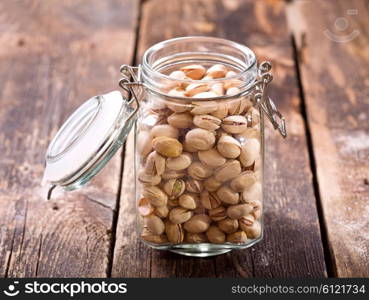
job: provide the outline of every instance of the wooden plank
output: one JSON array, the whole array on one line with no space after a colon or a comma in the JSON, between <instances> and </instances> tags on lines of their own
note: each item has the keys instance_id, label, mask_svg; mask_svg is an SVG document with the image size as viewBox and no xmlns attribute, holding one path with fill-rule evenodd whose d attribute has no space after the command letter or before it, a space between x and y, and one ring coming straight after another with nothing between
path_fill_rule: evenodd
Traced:
<instances>
[{"instance_id":1,"label":"wooden plank","mask_svg":"<svg viewBox=\"0 0 369 300\"><path fill-rule=\"evenodd\" d=\"M299 59L308 117L312 138L321 201L328 238L330 254L333 260L334 275L341 277L369 277L369 271L369 162L369 80L369 39L368 35L369 21L369 3L363 0L347 1L297 1L291 5L291 14L297 18L291 18L300 55Z\"/></svg>"},{"instance_id":2,"label":"wooden plank","mask_svg":"<svg viewBox=\"0 0 369 300\"><path fill-rule=\"evenodd\" d=\"M171 1L170 5L164 0L150 0L144 2L141 25L138 57L142 56L144 50L156 42L178 36L193 35L206 35L223 37L246 44L256 51L260 59L270 58L274 64L275 81L271 93L287 118L290 131L290 137L284 142L275 132L267 132L268 139L266 168L266 236L263 242L253 248L235 252L214 258L200 259L187 258L151 250L138 242L135 235L127 238L126 234L132 232L134 227L134 219L126 212L133 212L134 200L132 195L131 176L132 165L126 166L122 189L121 208L119 215L117 240L113 268L113 276L190 277L206 276L211 277L250 277L254 276L277 277L309 277L326 275L324 260L308 156L304 124L300 110L300 102L290 39L286 28L283 2L277 1L209 1L203 0ZM132 161L132 147L127 150L126 163Z\"/></svg>"},{"instance_id":3,"label":"wooden plank","mask_svg":"<svg viewBox=\"0 0 369 300\"><path fill-rule=\"evenodd\" d=\"M68 193L55 191L54 200L45 202L46 189L40 186L43 169L45 151L50 140L67 116L85 100L94 95L117 89L120 63L130 62L134 46L134 27L136 11L134 1L122 3L118 0L96 1L63 1L26 1L22 3L11 1L2 1L0 5L0 39L2 46L0 50L0 150L2 154L0 160L0 277L103 277L108 274L111 261L112 226L115 212L120 181L121 159L119 155L109 163L108 167L85 188L79 191Z\"/></svg>"}]
</instances>

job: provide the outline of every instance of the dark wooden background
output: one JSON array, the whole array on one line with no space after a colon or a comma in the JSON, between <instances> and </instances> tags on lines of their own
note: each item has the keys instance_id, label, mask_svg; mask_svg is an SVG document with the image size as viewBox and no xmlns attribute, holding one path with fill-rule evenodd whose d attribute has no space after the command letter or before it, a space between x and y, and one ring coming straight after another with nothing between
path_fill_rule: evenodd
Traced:
<instances>
[{"instance_id":1,"label":"dark wooden background","mask_svg":"<svg viewBox=\"0 0 369 300\"><path fill-rule=\"evenodd\" d=\"M369 277L369 2L365 0L293 0L170 0L121 0L15 1L7 0L0 3L0 277L336 277ZM126 146L90 184L81 190L68 193L56 191L53 201L44 201L46 190L40 185L46 148L51 139L68 115L85 99L117 88L119 66L124 63L138 65L145 49L157 42L174 37L187 35L206 35L227 38L247 45L255 51L260 60L269 59L273 64L274 79L270 93L287 119L289 135L285 141L273 129L267 128L265 223L265 239L252 248L206 259L195 259L149 249L137 240L135 229L135 214L132 190L132 135ZM343 37L349 41L339 42Z\"/></svg>"}]
</instances>

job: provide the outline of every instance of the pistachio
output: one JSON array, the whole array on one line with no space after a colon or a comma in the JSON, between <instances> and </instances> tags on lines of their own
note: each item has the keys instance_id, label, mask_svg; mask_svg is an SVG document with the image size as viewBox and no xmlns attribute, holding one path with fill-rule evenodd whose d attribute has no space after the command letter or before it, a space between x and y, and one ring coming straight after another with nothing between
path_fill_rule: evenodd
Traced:
<instances>
[{"instance_id":1,"label":"pistachio","mask_svg":"<svg viewBox=\"0 0 369 300\"><path fill-rule=\"evenodd\" d=\"M207 238L205 234L201 233L193 233L187 232L186 237L186 241L189 243L205 243L207 242Z\"/></svg>"},{"instance_id":2,"label":"pistachio","mask_svg":"<svg viewBox=\"0 0 369 300\"><path fill-rule=\"evenodd\" d=\"M192 178L188 178L186 181L186 188L188 192L195 193L200 193L203 189L203 185L201 181Z\"/></svg>"},{"instance_id":3,"label":"pistachio","mask_svg":"<svg viewBox=\"0 0 369 300\"><path fill-rule=\"evenodd\" d=\"M203 151L199 151L198 154L199 160L204 164L212 168L214 168L222 166L226 161L226 159L221 155L219 153L215 148L214 148L207 150Z\"/></svg>"},{"instance_id":4,"label":"pistachio","mask_svg":"<svg viewBox=\"0 0 369 300\"><path fill-rule=\"evenodd\" d=\"M193 210L198 206L199 199L198 198L195 194L184 194L179 197L179 205L184 208L186 209Z\"/></svg>"},{"instance_id":5,"label":"pistachio","mask_svg":"<svg viewBox=\"0 0 369 300\"><path fill-rule=\"evenodd\" d=\"M248 190L243 191L242 196L243 200L245 203L253 201L259 201L261 200L262 192L262 187L260 183L261 182L257 182L247 189Z\"/></svg>"},{"instance_id":6,"label":"pistachio","mask_svg":"<svg viewBox=\"0 0 369 300\"><path fill-rule=\"evenodd\" d=\"M205 190L201 192L200 196L200 200L203 207L210 210L211 209L213 209L219 207L221 203L220 199L218 198L216 194L212 193L210 193L206 190Z\"/></svg>"},{"instance_id":7,"label":"pistachio","mask_svg":"<svg viewBox=\"0 0 369 300\"><path fill-rule=\"evenodd\" d=\"M236 76L237 74L235 71L231 70L227 72L225 77L227 78Z\"/></svg>"},{"instance_id":8,"label":"pistachio","mask_svg":"<svg viewBox=\"0 0 369 300\"><path fill-rule=\"evenodd\" d=\"M186 134L185 138L186 142L190 144L192 147L198 150L207 150L213 147L213 146L215 142L215 137L214 133L204 129L200 128L196 128L191 130Z\"/></svg>"},{"instance_id":9,"label":"pistachio","mask_svg":"<svg viewBox=\"0 0 369 300\"><path fill-rule=\"evenodd\" d=\"M216 168L215 175L214 174L215 179L221 182L225 182L234 178L240 174L241 172L241 166L238 160L229 160L223 165L217 169Z\"/></svg>"},{"instance_id":10,"label":"pistachio","mask_svg":"<svg viewBox=\"0 0 369 300\"><path fill-rule=\"evenodd\" d=\"M173 138L161 136L156 138L153 141L153 148L160 154L166 157L178 157L182 152L182 148L183 150L182 144L177 140Z\"/></svg>"},{"instance_id":11,"label":"pistachio","mask_svg":"<svg viewBox=\"0 0 369 300\"><path fill-rule=\"evenodd\" d=\"M164 185L164 190L167 194L169 197L169 199L175 199L177 198L184 193L185 189L185 182L181 179L169 179Z\"/></svg>"},{"instance_id":12,"label":"pistachio","mask_svg":"<svg viewBox=\"0 0 369 300\"><path fill-rule=\"evenodd\" d=\"M212 169L211 169L200 162L196 161L191 164L188 169L188 175L197 180L203 180L211 176L213 173Z\"/></svg>"},{"instance_id":13,"label":"pistachio","mask_svg":"<svg viewBox=\"0 0 369 300\"><path fill-rule=\"evenodd\" d=\"M224 218L226 219L221 220L217 223L218 227L224 232L230 234L228 233L233 233L237 231L239 224L238 225L238 220L228 218Z\"/></svg>"},{"instance_id":14,"label":"pistachio","mask_svg":"<svg viewBox=\"0 0 369 300\"><path fill-rule=\"evenodd\" d=\"M235 158L239 156L241 152L241 146L239 142L234 138L230 136L226 135L224 135L220 137L220 138L217 145L217 149L221 155L222 155L227 158Z\"/></svg>"},{"instance_id":15,"label":"pistachio","mask_svg":"<svg viewBox=\"0 0 369 300\"><path fill-rule=\"evenodd\" d=\"M185 140L183 143L183 150L187 152L193 153L198 151L199 150L194 147L193 146L192 144Z\"/></svg>"},{"instance_id":16,"label":"pistachio","mask_svg":"<svg viewBox=\"0 0 369 300\"><path fill-rule=\"evenodd\" d=\"M180 100L173 100L171 98L170 102L167 103L167 107L172 111L176 113L183 113L191 110L191 105L180 102ZM172 95L170 96L176 97L174 96L181 97L185 97L184 92L184 91L180 93L179 93L176 95ZM169 96L170 94L170 93L168 94Z\"/></svg>"},{"instance_id":17,"label":"pistachio","mask_svg":"<svg viewBox=\"0 0 369 300\"><path fill-rule=\"evenodd\" d=\"M216 94L218 95L216 96L223 96L224 94L224 87L222 83L216 83L211 85L211 91L215 93Z\"/></svg>"},{"instance_id":18,"label":"pistachio","mask_svg":"<svg viewBox=\"0 0 369 300\"><path fill-rule=\"evenodd\" d=\"M216 64L212 66L207 70L206 75L209 76L214 79L218 78L222 78L226 76L227 70L225 66L221 64Z\"/></svg>"},{"instance_id":19,"label":"pistachio","mask_svg":"<svg viewBox=\"0 0 369 300\"><path fill-rule=\"evenodd\" d=\"M157 185L160 183L161 179L162 178L158 175L151 175L147 174L144 170L141 170L138 175L138 180L143 183L145 184L152 185Z\"/></svg>"},{"instance_id":20,"label":"pistachio","mask_svg":"<svg viewBox=\"0 0 369 300\"><path fill-rule=\"evenodd\" d=\"M136 138L137 144L138 153L139 153L141 157L144 157L149 154L152 148L152 138L151 134L147 131L140 131Z\"/></svg>"},{"instance_id":21,"label":"pistachio","mask_svg":"<svg viewBox=\"0 0 369 300\"><path fill-rule=\"evenodd\" d=\"M210 228L206 231L206 235L208 239L211 243L216 243L220 244L225 242L225 238L226 238L225 234L216 226L213 225L209 227Z\"/></svg>"},{"instance_id":22,"label":"pistachio","mask_svg":"<svg viewBox=\"0 0 369 300\"><path fill-rule=\"evenodd\" d=\"M172 208L180 206L179 205L179 199L168 199L168 207Z\"/></svg>"},{"instance_id":23,"label":"pistachio","mask_svg":"<svg viewBox=\"0 0 369 300\"><path fill-rule=\"evenodd\" d=\"M140 215L144 216L148 216L149 215L154 211L154 207L151 205L149 200L145 198L141 198L138 202L138 210L140 214Z\"/></svg>"},{"instance_id":24,"label":"pistachio","mask_svg":"<svg viewBox=\"0 0 369 300\"><path fill-rule=\"evenodd\" d=\"M247 167L253 164L260 154L260 144L258 140L253 138L249 139L243 144L241 152L239 159L243 166Z\"/></svg>"},{"instance_id":25,"label":"pistachio","mask_svg":"<svg viewBox=\"0 0 369 300\"><path fill-rule=\"evenodd\" d=\"M169 75L169 77L177 80L183 80L188 79L185 77L187 77L185 73L182 71L177 70L172 72Z\"/></svg>"},{"instance_id":26,"label":"pistachio","mask_svg":"<svg viewBox=\"0 0 369 300\"><path fill-rule=\"evenodd\" d=\"M260 219L260 218L262 214L262 203L263 202L259 201L256 200L251 203L250 203L253 207L254 209L252 213L252 214L255 218L256 219Z\"/></svg>"},{"instance_id":27,"label":"pistachio","mask_svg":"<svg viewBox=\"0 0 369 300\"><path fill-rule=\"evenodd\" d=\"M240 94L240 92L241 92L239 88L235 86L230 86L229 82L227 85L227 89L226 94L228 96L232 96Z\"/></svg>"},{"instance_id":28,"label":"pistachio","mask_svg":"<svg viewBox=\"0 0 369 300\"><path fill-rule=\"evenodd\" d=\"M152 243L156 244L160 244L168 242L165 234L160 235L156 235L152 233L146 228L144 228L141 234L141 238L146 241Z\"/></svg>"},{"instance_id":29,"label":"pistachio","mask_svg":"<svg viewBox=\"0 0 369 300\"><path fill-rule=\"evenodd\" d=\"M238 231L227 235L227 242L241 244L241 243L245 243L247 240L247 236L245 232L243 231Z\"/></svg>"},{"instance_id":30,"label":"pistachio","mask_svg":"<svg viewBox=\"0 0 369 300\"><path fill-rule=\"evenodd\" d=\"M205 92L207 92L211 89L210 88L207 84L203 83L191 83L193 84L189 84L186 88L185 96L189 97L193 97L197 94Z\"/></svg>"},{"instance_id":31,"label":"pistachio","mask_svg":"<svg viewBox=\"0 0 369 300\"><path fill-rule=\"evenodd\" d=\"M196 115L193 119L193 123L197 126L204 129L212 131L213 130L215 130L219 128L221 123L221 120L211 115Z\"/></svg>"},{"instance_id":32,"label":"pistachio","mask_svg":"<svg viewBox=\"0 0 369 300\"><path fill-rule=\"evenodd\" d=\"M169 124L174 127L178 128L185 129L189 128L192 124L192 119L193 119L192 115L188 112L183 112L185 113L174 113L170 115L167 119L168 124Z\"/></svg>"},{"instance_id":33,"label":"pistachio","mask_svg":"<svg viewBox=\"0 0 369 300\"><path fill-rule=\"evenodd\" d=\"M208 213L209 213L209 217L215 222L220 221L226 218L227 217L226 208L222 206L219 206L219 207L212 209L210 209Z\"/></svg>"},{"instance_id":34,"label":"pistachio","mask_svg":"<svg viewBox=\"0 0 369 300\"><path fill-rule=\"evenodd\" d=\"M260 138L260 129L256 127L251 127L253 128L248 128L243 132L239 134L235 135L235 138L242 142L240 143L242 144L248 140L249 139L254 138L259 140Z\"/></svg>"},{"instance_id":35,"label":"pistachio","mask_svg":"<svg viewBox=\"0 0 369 300\"><path fill-rule=\"evenodd\" d=\"M192 104L191 114L197 115L208 114L214 113L218 108L217 102L211 101L193 101ZM197 97L202 94L198 94Z\"/></svg>"},{"instance_id":36,"label":"pistachio","mask_svg":"<svg viewBox=\"0 0 369 300\"><path fill-rule=\"evenodd\" d=\"M238 115L231 115L233 116L229 116L223 119L221 127L227 132L233 134L237 134L242 132L246 130L247 128L247 120L244 116Z\"/></svg>"},{"instance_id":37,"label":"pistachio","mask_svg":"<svg viewBox=\"0 0 369 300\"><path fill-rule=\"evenodd\" d=\"M154 126L151 130L151 133L154 138L163 136L164 137L168 137L176 139L178 138L179 132L177 128L167 124L161 124L163 125L158 125Z\"/></svg>"},{"instance_id":38,"label":"pistachio","mask_svg":"<svg viewBox=\"0 0 369 300\"><path fill-rule=\"evenodd\" d=\"M252 102L249 100L245 98L240 99L234 100L228 103L228 111L230 115L242 115L252 106Z\"/></svg>"},{"instance_id":39,"label":"pistachio","mask_svg":"<svg viewBox=\"0 0 369 300\"><path fill-rule=\"evenodd\" d=\"M159 114L150 112L145 116L143 117L141 122L140 125L141 126L140 130L151 130L152 127L156 125L165 124L166 120L166 116L162 114Z\"/></svg>"},{"instance_id":40,"label":"pistachio","mask_svg":"<svg viewBox=\"0 0 369 300\"><path fill-rule=\"evenodd\" d=\"M184 238L184 231L181 224L175 224L169 221L168 220L165 224L165 232L169 241L169 242L178 244L179 243L183 242Z\"/></svg>"},{"instance_id":41,"label":"pistachio","mask_svg":"<svg viewBox=\"0 0 369 300\"><path fill-rule=\"evenodd\" d=\"M171 170L180 171L178 170L183 170L189 167L192 162L192 158L191 154L183 152L180 156L173 158L168 158L166 161L166 167Z\"/></svg>"},{"instance_id":42,"label":"pistachio","mask_svg":"<svg viewBox=\"0 0 369 300\"><path fill-rule=\"evenodd\" d=\"M181 224L189 220L192 216L192 212L187 210L187 209L180 207L174 207L169 213L169 220L173 223L177 224Z\"/></svg>"},{"instance_id":43,"label":"pistachio","mask_svg":"<svg viewBox=\"0 0 369 300\"><path fill-rule=\"evenodd\" d=\"M231 205L237 204L239 201L239 195L238 193L233 191L229 186L225 185L223 185L216 193L219 199L224 203Z\"/></svg>"},{"instance_id":44,"label":"pistachio","mask_svg":"<svg viewBox=\"0 0 369 300\"><path fill-rule=\"evenodd\" d=\"M261 225L259 221L254 221L252 225L240 224L241 229L245 232L248 238L254 239L260 237L261 233Z\"/></svg>"},{"instance_id":45,"label":"pistachio","mask_svg":"<svg viewBox=\"0 0 369 300\"><path fill-rule=\"evenodd\" d=\"M214 192L220 188L222 184L223 183L219 181L214 178L214 176L212 176L204 181L204 185L205 189L209 191L210 192Z\"/></svg>"},{"instance_id":46,"label":"pistachio","mask_svg":"<svg viewBox=\"0 0 369 300\"><path fill-rule=\"evenodd\" d=\"M185 90L179 87L175 87L177 88L172 89L168 92L168 96L177 97L185 97Z\"/></svg>"},{"instance_id":47,"label":"pistachio","mask_svg":"<svg viewBox=\"0 0 369 300\"><path fill-rule=\"evenodd\" d=\"M209 92L202 92L194 95L193 98L199 98L203 99L212 98L218 97L218 95L211 91L207 91Z\"/></svg>"},{"instance_id":48,"label":"pistachio","mask_svg":"<svg viewBox=\"0 0 369 300\"><path fill-rule=\"evenodd\" d=\"M200 233L205 232L209 228L211 221L211 219L205 214L198 214L191 217L188 221L184 223L184 228L187 232L192 233Z\"/></svg>"},{"instance_id":49,"label":"pistachio","mask_svg":"<svg viewBox=\"0 0 369 300\"><path fill-rule=\"evenodd\" d=\"M227 91L235 87L237 88L238 87L242 86L243 83L244 82L238 79L230 79L224 82L224 87ZM231 92L228 93L235 94L236 92L236 90L232 90ZM240 91L237 92L240 93Z\"/></svg>"},{"instance_id":50,"label":"pistachio","mask_svg":"<svg viewBox=\"0 0 369 300\"><path fill-rule=\"evenodd\" d=\"M253 207L251 205L247 204L240 204L236 205L233 205L228 207L227 210L227 215L232 219L239 219L243 216L245 216L249 214L253 211Z\"/></svg>"},{"instance_id":51,"label":"pistachio","mask_svg":"<svg viewBox=\"0 0 369 300\"><path fill-rule=\"evenodd\" d=\"M145 168L145 173L151 175L160 175L164 173L165 167L165 158L163 157L155 151L154 151L150 153L147 158Z\"/></svg>"},{"instance_id":52,"label":"pistachio","mask_svg":"<svg viewBox=\"0 0 369 300\"><path fill-rule=\"evenodd\" d=\"M255 217L251 214L247 215L242 217L238 220L240 228L243 230L248 226L252 226L252 225L255 221Z\"/></svg>"},{"instance_id":53,"label":"pistachio","mask_svg":"<svg viewBox=\"0 0 369 300\"><path fill-rule=\"evenodd\" d=\"M180 170L178 171L166 169L164 173L162 174L162 178L165 179L175 179L184 177L186 174L187 173L183 170Z\"/></svg>"},{"instance_id":54,"label":"pistachio","mask_svg":"<svg viewBox=\"0 0 369 300\"><path fill-rule=\"evenodd\" d=\"M248 122L248 127L253 127L257 126L260 122L260 114L258 110L256 108L252 107L247 113L246 118L247 116Z\"/></svg>"},{"instance_id":55,"label":"pistachio","mask_svg":"<svg viewBox=\"0 0 369 300\"><path fill-rule=\"evenodd\" d=\"M199 65L187 65L189 66L185 66L180 69L186 76L192 79L197 80L202 79L202 78L205 74L206 70L203 66Z\"/></svg>"},{"instance_id":56,"label":"pistachio","mask_svg":"<svg viewBox=\"0 0 369 300\"><path fill-rule=\"evenodd\" d=\"M143 197L148 199L152 205L156 207L166 205L168 198L166 194L159 188L155 186L144 186L144 189L142 193Z\"/></svg>"},{"instance_id":57,"label":"pistachio","mask_svg":"<svg viewBox=\"0 0 369 300\"><path fill-rule=\"evenodd\" d=\"M167 205L162 205L164 206L155 207L154 212L154 214L161 218L165 218L167 217L169 213L169 209Z\"/></svg>"},{"instance_id":58,"label":"pistachio","mask_svg":"<svg viewBox=\"0 0 369 300\"><path fill-rule=\"evenodd\" d=\"M219 104L218 102L218 107L216 111L211 113L214 116L220 119L221 119L225 118L228 114L228 108L227 103L221 102Z\"/></svg>"},{"instance_id":59,"label":"pistachio","mask_svg":"<svg viewBox=\"0 0 369 300\"><path fill-rule=\"evenodd\" d=\"M238 192L242 192L245 190L246 190L252 186L256 181L257 180L255 175L254 172L250 171L245 171L231 181L230 186L234 191Z\"/></svg>"},{"instance_id":60,"label":"pistachio","mask_svg":"<svg viewBox=\"0 0 369 300\"><path fill-rule=\"evenodd\" d=\"M144 218L144 227L146 228L152 233L156 235L160 235L164 232L165 228L165 226L163 222L160 218L155 215L149 215L145 217Z\"/></svg>"}]
</instances>

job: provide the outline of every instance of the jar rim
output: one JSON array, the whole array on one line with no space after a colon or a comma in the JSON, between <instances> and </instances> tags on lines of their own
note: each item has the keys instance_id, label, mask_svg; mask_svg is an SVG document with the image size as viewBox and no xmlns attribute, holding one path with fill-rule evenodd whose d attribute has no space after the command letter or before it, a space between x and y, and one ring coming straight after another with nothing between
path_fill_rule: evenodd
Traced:
<instances>
[{"instance_id":1,"label":"jar rim","mask_svg":"<svg viewBox=\"0 0 369 300\"><path fill-rule=\"evenodd\" d=\"M198 83L199 80L189 79L181 79L173 78L160 72L151 66L149 59L150 55L161 49L171 43L179 42L189 40L187 41L195 42L195 40L199 40L211 42L216 42L225 44L231 46L245 54L249 57L251 57L251 62L247 67L236 74L225 78L206 79L201 81L205 83L212 82L222 82L228 80L236 79L243 76L254 67L257 62L256 56L254 52L248 47L239 43L226 39L214 37L202 36L187 36L183 37L179 37L166 40L160 42L155 44L146 50L144 53L142 61L143 68L148 70L160 78L164 80L169 80L174 82L185 83Z\"/></svg>"}]
</instances>

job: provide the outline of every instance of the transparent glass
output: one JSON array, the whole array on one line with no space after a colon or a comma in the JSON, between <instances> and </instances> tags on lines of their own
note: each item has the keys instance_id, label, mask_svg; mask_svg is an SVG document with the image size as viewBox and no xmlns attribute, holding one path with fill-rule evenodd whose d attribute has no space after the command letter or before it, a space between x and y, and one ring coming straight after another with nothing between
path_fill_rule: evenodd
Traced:
<instances>
[{"instance_id":1,"label":"transparent glass","mask_svg":"<svg viewBox=\"0 0 369 300\"><path fill-rule=\"evenodd\" d=\"M136 194L138 218L138 234L144 242L154 248L168 250L185 255L203 257L225 253L231 250L249 247L262 239L263 231L262 213L263 183L264 128L262 111L255 107L253 100L254 90L249 87L257 78L257 65L255 56L249 48L227 40L205 37L185 37L162 42L146 51L141 68L141 76L145 87L141 96L137 122L135 128L136 132L135 151Z\"/></svg>"}]
</instances>

